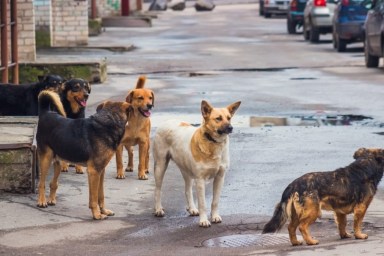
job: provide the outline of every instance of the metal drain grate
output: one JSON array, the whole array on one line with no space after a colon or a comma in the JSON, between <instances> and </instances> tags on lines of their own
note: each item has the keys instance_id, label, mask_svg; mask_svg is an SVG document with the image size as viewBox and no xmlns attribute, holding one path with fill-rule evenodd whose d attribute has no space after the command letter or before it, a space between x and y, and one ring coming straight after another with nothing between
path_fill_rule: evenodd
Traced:
<instances>
[{"instance_id":1,"label":"metal drain grate","mask_svg":"<svg viewBox=\"0 0 384 256\"><path fill-rule=\"evenodd\" d=\"M271 234L246 234L242 235L233 235L214 238L206 240L201 244L205 247L236 247L257 246L262 246L260 247L271 246L281 244L290 244L290 241L287 235Z\"/></svg>"}]
</instances>

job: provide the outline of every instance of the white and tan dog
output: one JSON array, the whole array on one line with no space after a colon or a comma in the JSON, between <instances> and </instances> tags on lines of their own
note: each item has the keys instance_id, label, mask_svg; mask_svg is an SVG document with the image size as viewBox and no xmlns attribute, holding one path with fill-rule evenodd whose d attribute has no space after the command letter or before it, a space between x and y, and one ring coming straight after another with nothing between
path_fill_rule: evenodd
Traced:
<instances>
[{"instance_id":1,"label":"white and tan dog","mask_svg":"<svg viewBox=\"0 0 384 256\"><path fill-rule=\"evenodd\" d=\"M185 182L185 192L187 203L187 211L193 216L200 216L199 226L208 227L212 224L208 219L206 211L205 192L205 184L206 180L213 179L213 196L211 208L211 221L214 223L220 223L222 219L219 214L218 209L218 205L221 191L224 181L225 173L229 166L229 139L228 134L232 132L231 119L240 105L240 101L232 104L224 108L214 108L207 102L203 100L201 104L201 110L203 118L203 124L198 128L183 122L168 121L163 126L158 127L154 140L154 149L153 149L155 168L154 173L156 186L155 193L155 215L159 217L163 217L165 213L161 203L161 188L164 175L170 159L172 159L180 169ZM196 207L193 199L192 186L195 180L198 200L198 210Z\"/></svg>"}]
</instances>

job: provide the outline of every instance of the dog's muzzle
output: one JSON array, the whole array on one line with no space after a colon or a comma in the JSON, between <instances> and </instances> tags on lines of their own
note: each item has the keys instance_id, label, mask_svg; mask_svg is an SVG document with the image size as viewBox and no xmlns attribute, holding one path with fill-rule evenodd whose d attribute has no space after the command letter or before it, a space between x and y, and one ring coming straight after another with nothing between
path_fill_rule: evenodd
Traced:
<instances>
[{"instance_id":1,"label":"dog's muzzle","mask_svg":"<svg viewBox=\"0 0 384 256\"><path fill-rule=\"evenodd\" d=\"M147 108L146 110L141 108L138 109L141 114L145 117L150 117L151 113L150 110L152 109L153 105L151 104L147 104Z\"/></svg>"},{"instance_id":2,"label":"dog's muzzle","mask_svg":"<svg viewBox=\"0 0 384 256\"><path fill-rule=\"evenodd\" d=\"M217 130L218 134L220 135L224 134L228 134L232 133L233 129L232 125L228 125L226 126L221 129Z\"/></svg>"}]
</instances>

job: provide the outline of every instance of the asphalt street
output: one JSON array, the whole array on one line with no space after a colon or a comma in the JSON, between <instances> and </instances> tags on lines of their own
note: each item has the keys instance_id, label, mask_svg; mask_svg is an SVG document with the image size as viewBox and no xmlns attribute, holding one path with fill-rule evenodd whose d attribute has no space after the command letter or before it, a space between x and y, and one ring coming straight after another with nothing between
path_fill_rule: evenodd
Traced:
<instances>
[{"instance_id":1,"label":"asphalt street","mask_svg":"<svg viewBox=\"0 0 384 256\"><path fill-rule=\"evenodd\" d=\"M124 100L129 90L133 88L139 75L144 74L148 77L146 86L155 92L155 107L152 114L152 138L160 122L170 118L196 123L201 123L200 104L203 99L221 108L239 100L243 101L233 120L234 132L230 136L231 166L227 174L220 202L220 211L224 221L209 228L200 228L196 217L189 217L185 209L184 182L175 165L171 164L165 176L163 199L166 215L163 219L154 217L154 177L151 169L148 181L137 180L137 170L127 174L125 180L117 180L115 158L107 167L105 181L106 205L117 214L103 221L93 221L88 206L87 175L79 175L73 170L60 176L57 205L42 209L36 207L37 194L24 195L0 193L0 254L6 255L248 255L381 255L384 250L384 184L382 183L364 221L364 230L369 236L368 240L340 239L331 213L327 212L312 226L312 234L321 241L319 245L294 247L290 245L286 228L275 235L261 235L262 226L270 218L283 190L292 180L309 171L330 171L353 162L352 154L360 147L382 147L384 115L382 69L365 69L361 43L351 46L345 54L336 53L332 48L329 35L324 36L319 44L313 45L304 42L302 35L287 35L284 17L263 18L258 16L258 3L227 1L210 12L198 13L191 7L181 12L171 11L150 14L154 16L151 28L106 28L100 36L90 38L89 48L52 49L38 52L38 60L86 60L92 58L106 58L108 65L108 80L102 84L94 84L87 108L87 116L92 115L97 105L104 100ZM298 125L297 121L310 120L356 115L372 118L348 125L331 125L324 122L320 125ZM264 116L290 118L290 125L253 127L251 119ZM134 46L132 51L118 52L112 50L117 46ZM211 201L212 183L207 183L207 202ZM348 217L348 229L352 229L352 216Z\"/></svg>"}]
</instances>

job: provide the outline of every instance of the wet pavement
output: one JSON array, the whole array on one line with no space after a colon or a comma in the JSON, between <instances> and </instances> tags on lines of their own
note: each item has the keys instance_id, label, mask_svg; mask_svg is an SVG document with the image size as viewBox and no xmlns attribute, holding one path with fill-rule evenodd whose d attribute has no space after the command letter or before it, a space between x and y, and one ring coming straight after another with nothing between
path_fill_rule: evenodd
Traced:
<instances>
[{"instance_id":1,"label":"wet pavement","mask_svg":"<svg viewBox=\"0 0 384 256\"><path fill-rule=\"evenodd\" d=\"M320 240L320 246L290 247L285 227L275 236L260 236L261 229L270 216L286 185L295 178L309 171L332 170L350 164L354 150L360 147L382 147L384 113L382 71L378 69L365 69L360 44L343 54L333 51L328 39L318 45L311 45L304 42L301 35L287 36L284 18L265 19L258 16L257 3L246 4L218 5L213 12L197 13L191 7L181 12L169 11L158 13L151 28L108 28L98 37L90 38L90 49L54 49L38 52L39 61L52 58L73 59L106 58L108 63L108 78L105 83L93 85L86 115L94 113L97 105L104 100L124 100L127 93L135 85L138 74L148 74L147 86L155 91L155 107L152 114L152 137L160 122L169 118L177 118L193 123L201 122L200 105L202 98L217 106L225 106L240 99L243 103L233 119L234 132L231 136L231 167L227 175L220 202L220 206L223 222L206 229L198 227L198 218L188 216L185 207L183 178L175 165L171 164L165 176L163 198L166 215L163 219L154 217L153 202L154 182L152 170L147 181L138 180L136 170L123 180L117 180L115 158L107 167L105 182L106 205L117 214L104 221L93 221L88 206L87 175L79 175L73 170L60 176L57 205L42 209L36 207L37 194L20 195L0 193L0 255L252 255L378 255L384 251L384 183L380 184L378 192L364 220L364 228L370 239L363 241L351 239L340 240L331 214L326 212L321 219L312 226L312 234ZM277 117L312 116L320 118L326 115L360 115L372 118L346 126L341 125L301 126L295 125L252 127L250 117L269 116ZM134 50L119 52L106 50L105 45L126 47ZM207 203L211 198L211 182L207 187ZM348 226L351 230L352 216L348 216Z\"/></svg>"}]
</instances>

